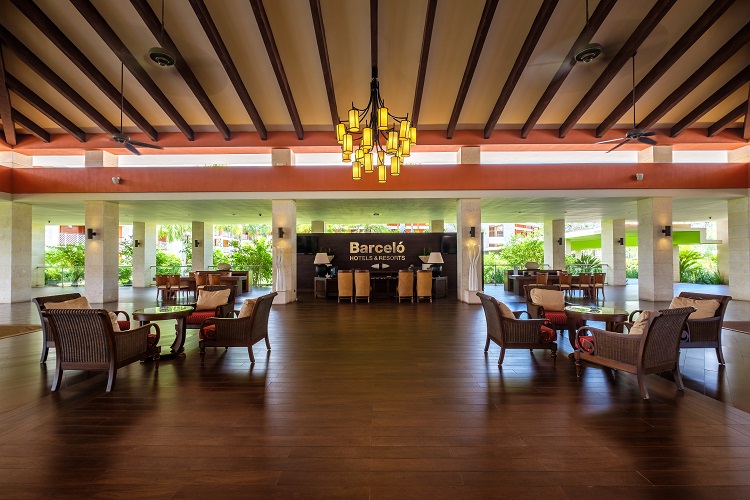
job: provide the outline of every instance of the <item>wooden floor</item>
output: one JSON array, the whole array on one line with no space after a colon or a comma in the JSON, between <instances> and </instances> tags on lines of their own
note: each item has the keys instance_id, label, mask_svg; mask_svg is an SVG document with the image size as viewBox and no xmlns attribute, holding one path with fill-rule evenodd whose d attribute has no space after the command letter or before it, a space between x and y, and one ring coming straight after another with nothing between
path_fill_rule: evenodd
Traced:
<instances>
[{"instance_id":1,"label":"wooden floor","mask_svg":"<svg viewBox=\"0 0 750 500\"><path fill-rule=\"evenodd\" d=\"M485 324L481 307L447 300L416 304L381 301L353 304L302 296L296 304L273 307L270 322L271 351L267 355L262 343L255 346L256 365L250 366L246 349L208 349L205 365L201 365L194 332L188 336L185 358L162 362L157 376L149 364L136 364L119 371L114 393L105 393L105 376L68 372L59 393L49 393L55 357L40 367L38 362L40 335L35 333L0 340L0 498L353 498L357 499L568 498L721 498L750 498L750 414L690 389L679 393L671 381L655 375L647 377L651 400L642 401L633 378L588 366L577 380L566 338L559 341L562 350L554 367L547 352L510 351L500 369L496 345L484 354ZM154 303L154 290L122 289L119 308L129 310ZM0 322L35 322L34 311L26 304L0 307ZM608 293L613 301L632 302L625 291ZM731 366L738 353L726 352ZM505 296L501 289L489 289L494 295ZM747 371L734 375L747 381Z\"/></svg>"}]
</instances>

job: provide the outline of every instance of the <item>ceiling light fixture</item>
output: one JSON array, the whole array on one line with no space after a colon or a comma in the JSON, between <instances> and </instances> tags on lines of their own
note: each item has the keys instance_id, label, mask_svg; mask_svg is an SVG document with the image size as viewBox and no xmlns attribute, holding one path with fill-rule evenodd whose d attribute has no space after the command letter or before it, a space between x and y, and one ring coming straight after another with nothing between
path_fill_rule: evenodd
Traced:
<instances>
[{"instance_id":1,"label":"ceiling light fixture","mask_svg":"<svg viewBox=\"0 0 750 500\"><path fill-rule=\"evenodd\" d=\"M409 157L411 145L416 144L417 128L411 126L408 115L402 117L391 114L385 104L380 94L377 66L373 66L369 101L365 107L359 108L352 103L352 107L349 111L347 121L343 121L336 126L336 138L342 149L343 161L352 163L352 178L359 181L363 173L372 173L377 165L379 183L385 183L387 179L385 160L386 156L390 157L390 175L399 176L404 157ZM355 150L355 139L360 141Z\"/></svg>"}]
</instances>

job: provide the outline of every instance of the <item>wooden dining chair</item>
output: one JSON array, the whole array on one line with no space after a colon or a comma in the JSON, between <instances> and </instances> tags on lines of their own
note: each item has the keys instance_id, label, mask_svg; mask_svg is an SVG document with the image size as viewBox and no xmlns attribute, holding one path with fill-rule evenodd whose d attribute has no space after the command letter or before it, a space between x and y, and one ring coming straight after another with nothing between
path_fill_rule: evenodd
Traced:
<instances>
[{"instance_id":1,"label":"wooden dining chair","mask_svg":"<svg viewBox=\"0 0 750 500\"><path fill-rule=\"evenodd\" d=\"M204 289L207 284L207 274L200 272L194 272L195 283L194 298L198 297L200 290Z\"/></svg>"},{"instance_id":2,"label":"wooden dining chair","mask_svg":"<svg viewBox=\"0 0 750 500\"><path fill-rule=\"evenodd\" d=\"M593 294L593 298L598 301L598 293L600 289L602 293L602 298L605 298L604 287L605 283L606 273L594 273L593 278L593 282L590 286Z\"/></svg>"},{"instance_id":3,"label":"wooden dining chair","mask_svg":"<svg viewBox=\"0 0 750 500\"><path fill-rule=\"evenodd\" d=\"M337 274L338 296L337 301L340 302L342 298L347 298L350 302L354 302L354 293L353 270L339 270Z\"/></svg>"},{"instance_id":4,"label":"wooden dining chair","mask_svg":"<svg viewBox=\"0 0 750 500\"><path fill-rule=\"evenodd\" d=\"M176 298L181 295L186 295L189 290L188 285L184 285L180 284L181 278L179 274L169 275L169 288L170 294Z\"/></svg>"},{"instance_id":5,"label":"wooden dining chair","mask_svg":"<svg viewBox=\"0 0 750 500\"><path fill-rule=\"evenodd\" d=\"M157 300L161 299L164 300L170 297L169 276L167 275L161 275L157 274L155 277L155 281L157 289Z\"/></svg>"},{"instance_id":6,"label":"wooden dining chair","mask_svg":"<svg viewBox=\"0 0 750 500\"><path fill-rule=\"evenodd\" d=\"M221 284L222 278L221 274L217 273L210 273L206 276L208 276L208 284L214 286L222 285Z\"/></svg>"},{"instance_id":7,"label":"wooden dining chair","mask_svg":"<svg viewBox=\"0 0 750 500\"><path fill-rule=\"evenodd\" d=\"M537 273L536 278L536 284L541 285L547 285L548 283L548 274L546 273Z\"/></svg>"},{"instance_id":8,"label":"wooden dining chair","mask_svg":"<svg viewBox=\"0 0 750 500\"><path fill-rule=\"evenodd\" d=\"M432 302L432 272L429 270L418 270L416 273L417 277L416 294L417 302L421 299L429 299L430 302Z\"/></svg>"},{"instance_id":9,"label":"wooden dining chair","mask_svg":"<svg viewBox=\"0 0 750 500\"><path fill-rule=\"evenodd\" d=\"M414 300L414 271L403 269L398 272L397 296L399 303L403 299L409 299L412 303Z\"/></svg>"},{"instance_id":10,"label":"wooden dining chair","mask_svg":"<svg viewBox=\"0 0 750 500\"><path fill-rule=\"evenodd\" d=\"M582 296L586 297L590 296L591 284L591 274L581 273L578 276L578 283L574 283L572 286L572 290L576 290L580 291Z\"/></svg>"},{"instance_id":11,"label":"wooden dining chair","mask_svg":"<svg viewBox=\"0 0 750 500\"><path fill-rule=\"evenodd\" d=\"M572 285L572 276L570 273L562 272L559 275L559 288L564 292L569 295L571 291Z\"/></svg>"},{"instance_id":12,"label":"wooden dining chair","mask_svg":"<svg viewBox=\"0 0 750 500\"><path fill-rule=\"evenodd\" d=\"M354 298L355 302L360 299L366 299L369 304L371 296L371 291L370 270L354 270L354 281L355 293Z\"/></svg>"}]
</instances>

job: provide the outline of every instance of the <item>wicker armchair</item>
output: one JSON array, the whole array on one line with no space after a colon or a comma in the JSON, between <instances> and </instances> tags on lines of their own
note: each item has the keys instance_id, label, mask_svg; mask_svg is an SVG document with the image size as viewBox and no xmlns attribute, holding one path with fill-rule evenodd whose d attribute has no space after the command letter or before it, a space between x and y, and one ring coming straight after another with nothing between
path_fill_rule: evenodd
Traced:
<instances>
[{"instance_id":1,"label":"wicker armchair","mask_svg":"<svg viewBox=\"0 0 750 500\"><path fill-rule=\"evenodd\" d=\"M205 285L199 293L204 292L208 292L224 290L230 290L228 299L226 303L216 307L215 309L207 310L195 310L191 315L186 318L186 328L191 329L196 329L200 328L204 320L211 317L231 317L235 304L235 286L227 286ZM190 305L197 309L197 302Z\"/></svg>"},{"instance_id":2,"label":"wicker armchair","mask_svg":"<svg viewBox=\"0 0 750 500\"><path fill-rule=\"evenodd\" d=\"M544 326L546 319L530 319L522 320L518 318L527 311L513 311L514 319L502 315L500 303L496 299L481 292L476 292L484 309L487 326L487 337L484 349L487 353L491 341L497 344L501 350L497 365L502 365L506 349L549 349L554 363L557 355L556 332Z\"/></svg>"},{"instance_id":3,"label":"wicker armchair","mask_svg":"<svg viewBox=\"0 0 750 500\"><path fill-rule=\"evenodd\" d=\"M542 306L536 304L532 301L530 291L533 289L556 290L563 294L563 303L564 301L564 292L560 289L559 285L533 285L525 285L526 308L528 313L531 318L540 319L546 319L553 325L555 330L560 331L565 331L568 327L568 323L567 316L563 310L547 310Z\"/></svg>"},{"instance_id":4,"label":"wicker armchair","mask_svg":"<svg viewBox=\"0 0 750 500\"><path fill-rule=\"evenodd\" d=\"M56 349L56 369L51 391L57 391L60 387L64 370L108 371L108 381L106 391L110 392L114 387L118 368L137 361L154 358L154 371L158 370L160 349L158 345L160 334L158 325L151 323L123 332L114 332L108 312L102 309L47 309L43 313L53 337ZM150 334L152 327L156 333Z\"/></svg>"},{"instance_id":5,"label":"wicker armchair","mask_svg":"<svg viewBox=\"0 0 750 500\"><path fill-rule=\"evenodd\" d=\"M247 347L250 361L255 364L255 358L253 353L252 346L261 340L265 340L267 350L271 349L268 334L268 320L272 302L278 293L275 292L258 297L255 301L251 315L243 318L224 318L214 317L204 320L200 330L199 350L202 362L204 361L206 347Z\"/></svg>"},{"instance_id":6,"label":"wicker armchair","mask_svg":"<svg viewBox=\"0 0 750 500\"><path fill-rule=\"evenodd\" d=\"M46 304L50 303L63 302L81 297L81 293L70 293L58 295L37 297L32 300L36 307L39 314L42 328L42 347L40 363L45 363L47 359L49 349L55 347L54 340L50 331L43 313L46 309ZM123 311L112 311L118 316L118 324L121 331L125 331L130 329L130 318L127 312Z\"/></svg>"},{"instance_id":7,"label":"wicker armchair","mask_svg":"<svg viewBox=\"0 0 750 500\"><path fill-rule=\"evenodd\" d=\"M590 350L577 349L574 353L577 377L581 376L582 362L586 361L636 375L641 395L644 400L649 398L644 378L645 374L656 373L671 370L678 390L684 390L679 369L679 358L680 340L687 318L696 309L689 307L676 309L665 309L651 316L645 333L641 335L634 335L611 332L588 326L580 327L576 333L576 346L581 345L581 337L585 336L589 338Z\"/></svg>"}]
</instances>

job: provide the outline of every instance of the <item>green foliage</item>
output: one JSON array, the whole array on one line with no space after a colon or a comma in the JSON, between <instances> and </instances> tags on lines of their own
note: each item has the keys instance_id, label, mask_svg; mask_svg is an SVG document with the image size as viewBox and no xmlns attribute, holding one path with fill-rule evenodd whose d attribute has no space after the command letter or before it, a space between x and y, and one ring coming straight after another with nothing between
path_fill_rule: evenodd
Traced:
<instances>
[{"instance_id":1,"label":"green foliage","mask_svg":"<svg viewBox=\"0 0 750 500\"><path fill-rule=\"evenodd\" d=\"M542 235L537 232L532 233L524 233L513 235L506 243L499 253L502 260L511 266L522 265L526 262L531 261L540 263L544 263L544 245Z\"/></svg>"},{"instance_id":2,"label":"green foliage","mask_svg":"<svg viewBox=\"0 0 750 500\"><path fill-rule=\"evenodd\" d=\"M80 280L84 278L85 255L85 248L84 243L76 243L54 247L47 247L45 255L45 265L55 269L45 269L45 282L49 281L66 282L70 281L74 287L79 285Z\"/></svg>"},{"instance_id":3,"label":"green foliage","mask_svg":"<svg viewBox=\"0 0 750 500\"><path fill-rule=\"evenodd\" d=\"M631 278L638 279L638 263L637 259L626 259L626 278Z\"/></svg>"},{"instance_id":4,"label":"green foliage","mask_svg":"<svg viewBox=\"0 0 750 500\"><path fill-rule=\"evenodd\" d=\"M680 282L687 283L714 284L719 284L723 281L716 268L716 262L713 256L689 247L680 248L679 258Z\"/></svg>"},{"instance_id":5,"label":"green foliage","mask_svg":"<svg viewBox=\"0 0 750 500\"><path fill-rule=\"evenodd\" d=\"M157 232L159 240L164 240L168 242L181 241L185 241L185 235L191 233L192 229L190 225L162 225L158 227Z\"/></svg>"},{"instance_id":6,"label":"green foliage","mask_svg":"<svg viewBox=\"0 0 750 500\"><path fill-rule=\"evenodd\" d=\"M582 253L579 257L574 260L573 263L567 266L568 271L574 274L577 274L582 272L586 273L595 272L602 272L601 260L593 254L587 253Z\"/></svg>"},{"instance_id":7,"label":"green foliage","mask_svg":"<svg viewBox=\"0 0 750 500\"><path fill-rule=\"evenodd\" d=\"M214 247L213 252L213 266L217 266L221 263L230 263L229 255L225 254L220 248Z\"/></svg>"},{"instance_id":8,"label":"green foliage","mask_svg":"<svg viewBox=\"0 0 750 500\"><path fill-rule=\"evenodd\" d=\"M371 224L349 225L328 224L326 228L326 233L386 233L399 232L396 230L391 230L386 224Z\"/></svg>"},{"instance_id":9,"label":"green foliage","mask_svg":"<svg viewBox=\"0 0 750 500\"><path fill-rule=\"evenodd\" d=\"M179 256L171 252L167 252L158 248L156 250L156 274L175 274L180 273L182 263Z\"/></svg>"},{"instance_id":10,"label":"green foliage","mask_svg":"<svg viewBox=\"0 0 750 500\"><path fill-rule=\"evenodd\" d=\"M119 284L122 285L132 284L132 274L133 250L132 239L123 240L120 247L118 276Z\"/></svg>"},{"instance_id":11,"label":"green foliage","mask_svg":"<svg viewBox=\"0 0 750 500\"><path fill-rule=\"evenodd\" d=\"M233 269L247 269L252 270L252 281L253 285L267 284L272 282L272 266L271 241L263 237L251 241L240 244L233 242L233 251L229 257L229 261Z\"/></svg>"}]
</instances>

